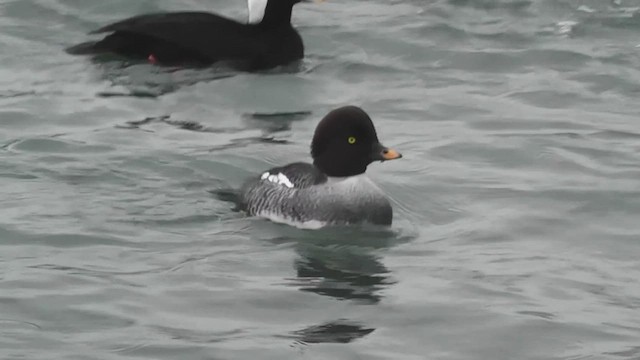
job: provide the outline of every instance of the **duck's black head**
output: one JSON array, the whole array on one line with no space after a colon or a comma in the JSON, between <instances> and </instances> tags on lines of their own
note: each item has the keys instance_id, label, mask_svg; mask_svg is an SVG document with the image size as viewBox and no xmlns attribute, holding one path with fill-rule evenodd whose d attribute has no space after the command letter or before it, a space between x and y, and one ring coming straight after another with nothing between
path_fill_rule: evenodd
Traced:
<instances>
[{"instance_id":1,"label":"duck's black head","mask_svg":"<svg viewBox=\"0 0 640 360\"><path fill-rule=\"evenodd\" d=\"M249 14L249 22L255 24L260 24L264 27L268 27L285 25L289 25L291 21L291 15L293 6L300 2L311 2L314 0L248 0Z\"/></svg>"},{"instance_id":2,"label":"duck's black head","mask_svg":"<svg viewBox=\"0 0 640 360\"><path fill-rule=\"evenodd\" d=\"M374 125L368 114L358 107L354 106L346 106L331 111L321 120L315 131L311 146L311 154L314 161L314 165L328 176L335 177L341 177L358 175L364 173L368 165L374 161L381 161L397 159L403 156L396 151L385 147L379 142Z\"/></svg>"}]
</instances>

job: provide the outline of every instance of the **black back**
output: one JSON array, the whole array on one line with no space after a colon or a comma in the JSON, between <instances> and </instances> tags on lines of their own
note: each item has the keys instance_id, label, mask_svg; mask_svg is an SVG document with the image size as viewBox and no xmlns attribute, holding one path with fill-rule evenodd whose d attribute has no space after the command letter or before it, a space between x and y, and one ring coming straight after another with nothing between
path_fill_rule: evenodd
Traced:
<instances>
[{"instance_id":1,"label":"black back","mask_svg":"<svg viewBox=\"0 0 640 360\"><path fill-rule=\"evenodd\" d=\"M210 64L223 60L234 61L236 66L248 70L264 69L287 63L301 58L305 55L302 39L290 23L292 8L298 0L270 0L267 6L263 20L260 24L244 24L215 14L203 12L178 12L145 14L126 19L100 28L91 33L111 33L102 40L95 42L85 43L66 49L71 54L92 54L108 52L135 59L145 60L151 55L160 65L201 64Z\"/></svg>"},{"instance_id":2,"label":"black back","mask_svg":"<svg viewBox=\"0 0 640 360\"><path fill-rule=\"evenodd\" d=\"M311 164L302 162L296 162L284 166L272 168L267 171L270 174L276 174L281 173L286 176L296 189L306 188L310 186L317 185L326 182L328 178L325 174L321 172L318 168Z\"/></svg>"}]
</instances>

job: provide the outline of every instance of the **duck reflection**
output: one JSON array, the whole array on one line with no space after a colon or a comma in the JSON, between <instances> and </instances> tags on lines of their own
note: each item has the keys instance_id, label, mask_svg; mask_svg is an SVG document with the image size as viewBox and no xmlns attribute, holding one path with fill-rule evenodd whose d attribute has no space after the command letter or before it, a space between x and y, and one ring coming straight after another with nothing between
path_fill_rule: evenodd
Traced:
<instances>
[{"instance_id":1,"label":"duck reflection","mask_svg":"<svg viewBox=\"0 0 640 360\"><path fill-rule=\"evenodd\" d=\"M194 66L186 67L181 66L169 67L161 67L150 64L149 61L139 61L125 60L119 57L105 54L94 57L90 60L93 64L95 77L112 85L110 90L99 92L96 96L103 97L122 97L155 98L178 91L182 88L192 86L199 83L205 83L232 78L243 73L223 62L209 66L201 67ZM298 61L272 69L259 72L258 74L294 74L312 71L314 68L312 64Z\"/></svg>"},{"instance_id":2,"label":"duck reflection","mask_svg":"<svg viewBox=\"0 0 640 360\"><path fill-rule=\"evenodd\" d=\"M301 291L310 292L343 300L351 300L369 304L377 304L381 299L380 291L392 282L389 278L389 270L379 261L375 255L357 248L331 247L323 247L312 245L300 245L297 250L300 257L294 262L297 273L297 284Z\"/></svg>"},{"instance_id":3,"label":"duck reflection","mask_svg":"<svg viewBox=\"0 0 640 360\"><path fill-rule=\"evenodd\" d=\"M381 290L393 283L389 270L382 264L376 250L388 246L389 233L376 233L372 236L362 237L363 233L357 234L336 232L318 232L308 238L298 240L295 247L298 257L294 263L297 275L293 284L302 291L363 304L378 304L382 298ZM330 343L349 343L370 334L376 329L346 319L342 319L308 327L291 333L300 344Z\"/></svg>"},{"instance_id":4,"label":"duck reflection","mask_svg":"<svg viewBox=\"0 0 640 360\"><path fill-rule=\"evenodd\" d=\"M221 67L212 67L204 69L194 68L163 68L151 66L144 62L112 61L117 59L110 57L101 58L91 59L97 66L96 75L99 79L111 84L110 89L96 93L100 97L119 97L156 98L174 92L182 88L194 85L201 82L209 82L226 79L236 76L237 72Z\"/></svg>"},{"instance_id":5,"label":"duck reflection","mask_svg":"<svg viewBox=\"0 0 640 360\"><path fill-rule=\"evenodd\" d=\"M303 110L305 111L278 112L266 113L249 113L243 114L243 120L247 128L256 128L261 130L266 135L291 130L292 123L305 120L312 115L311 111Z\"/></svg>"},{"instance_id":6,"label":"duck reflection","mask_svg":"<svg viewBox=\"0 0 640 360\"><path fill-rule=\"evenodd\" d=\"M376 330L372 328L367 328L356 323L345 320L337 320L339 321L330 322L319 325L312 326L293 332L292 335L297 338L297 342L303 344L330 343L349 343L363 337Z\"/></svg>"},{"instance_id":7,"label":"duck reflection","mask_svg":"<svg viewBox=\"0 0 640 360\"><path fill-rule=\"evenodd\" d=\"M277 230L279 236L270 237L270 241L276 243L293 243L293 248L298 256L294 262L297 277L287 279L288 284L296 287L302 291L330 297L341 300L347 300L367 304L378 304L382 298L382 290L395 283L390 272L380 261L382 255L381 250L388 248L400 241L405 241L405 237L395 232L385 228L362 228L338 227L302 232L298 229L289 228L278 225ZM269 228L265 226L263 230Z\"/></svg>"}]
</instances>

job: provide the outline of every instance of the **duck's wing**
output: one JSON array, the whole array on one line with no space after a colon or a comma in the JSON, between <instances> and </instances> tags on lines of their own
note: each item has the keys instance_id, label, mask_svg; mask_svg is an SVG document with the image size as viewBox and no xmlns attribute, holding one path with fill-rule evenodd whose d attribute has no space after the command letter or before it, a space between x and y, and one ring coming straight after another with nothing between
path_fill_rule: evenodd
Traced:
<instances>
[{"instance_id":1,"label":"duck's wing","mask_svg":"<svg viewBox=\"0 0 640 360\"><path fill-rule=\"evenodd\" d=\"M149 37L154 38L166 43L172 43L186 49L199 52L211 59L242 57L250 57L261 51L263 45L251 35L253 27L238 22L215 14L204 12L165 12L140 15L123 20L103 27L91 32L93 34L105 33L124 34L132 34L141 38Z\"/></svg>"},{"instance_id":2,"label":"duck's wing","mask_svg":"<svg viewBox=\"0 0 640 360\"><path fill-rule=\"evenodd\" d=\"M304 163L299 162L272 168L255 177L252 178L245 182L240 190L238 208L246 211L253 216L264 212L285 215L290 217L292 213L296 215L297 211L290 208L296 203L292 199L297 198L295 194L299 193L299 190L311 187L316 184L320 184L327 181L327 177L312 164Z\"/></svg>"},{"instance_id":3,"label":"duck's wing","mask_svg":"<svg viewBox=\"0 0 640 360\"><path fill-rule=\"evenodd\" d=\"M304 190L327 181L327 177L312 164L299 162L272 168L255 177L248 180L240 190L238 209L247 211L250 215L269 214L291 219L302 219L305 212L299 207L313 206L313 204L299 203L298 194L308 192Z\"/></svg>"},{"instance_id":4,"label":"duck's wing","mask_svg":"<svg viewBox=\"0 0 640 360\"><path fill-rule=\"evenodd\" d=\"M300 189L323 183L327 181L327 176L313 165L308 163L298 162L285 165L286 166L272 168L261 174L260 180L276 184L287 188Z\"/></svg>"}]
</instances>

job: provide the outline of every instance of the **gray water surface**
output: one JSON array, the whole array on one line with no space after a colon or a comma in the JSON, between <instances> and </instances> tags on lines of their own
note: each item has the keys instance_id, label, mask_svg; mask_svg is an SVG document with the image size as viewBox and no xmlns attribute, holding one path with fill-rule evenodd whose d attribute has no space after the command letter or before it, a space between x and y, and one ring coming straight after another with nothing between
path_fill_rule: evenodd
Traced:
<instances>
[{"instance_id":1,"label":"gray water surface","mask_svg":"<svg viewBox=\"0 0 640 360\"><path fill-rule=\"evenodd\" d=\"M94 61L65 54L62 48L86 39L86 31L133 14L163 10L212 10L241 20L247 15L243 0L0 0L0 359L640 359L640 128L640 1L631 0L354 0L296 5L294 21L305 41L308 55L300 65L261 74L236 73L220 68L202 70L164 69L145 64ZM389 194L395 208L394 225L389 229L328 229L308 231L246 217L212 193L237 186L247 177L275 165L308 159L309 143L317 121L330 109L347 104L360 105L373 116L382 142L404 153L401 160L371 165L369 175Z\"/></svg>"}]
</instances>

